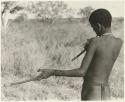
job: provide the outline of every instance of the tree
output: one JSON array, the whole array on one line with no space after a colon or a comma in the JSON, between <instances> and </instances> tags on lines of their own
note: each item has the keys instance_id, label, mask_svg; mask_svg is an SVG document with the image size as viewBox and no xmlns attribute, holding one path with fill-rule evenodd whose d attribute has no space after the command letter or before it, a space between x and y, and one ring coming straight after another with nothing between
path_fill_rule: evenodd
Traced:
<instances>
[{"instance_id":1,"label":"tree","mask_svg":"<svg viewBox=\"0 0 125 102\"><path fill-rule=\"evenodd\" d=\"M68 18L68 20L71 24L73 20L73 17L75 13L72 8L68 8L70 9L67 9L65 16L66 14L66 18Z\"/></svg>"},{"instance_id":2,"label":"tree","mask_svg":"<svg viewBox=\"0 0 125 102\"><path fill-rule=\"evenodd\" d=\"M27 9L29 11L32 13L34 13L37 15L35 16L44 20L42 21L46 21L45 22L49 20L49 21L53 23L56 19L63 17L66 12L68 8L67 9L67 4L63 3L65 2L59 1L39 1L35 2L30 2Z\"/></svg>"},{"instance_id":3,"label":"tree","mask_svg":"<svg viewBox=\"0 0 125 102\"><path fill-rule=\"evenodd\" d=\"M9 15L9 14L13 14L17 12L18 11L22 10L23 8L24 7L20 7L18 4L18 2L12 1L4 1L6 2L1 2L1 16L2 26L6 27L8 23Z\"/></svg>"},{"instance_id":4,"label":"tree","mask_svg":"<svg viewBox=\"0 0 125 102\"><path fill-rule=\"evenodd\" d=\"M90 6L88 6L84 8L82 10L82 7L78 13L80 15L83 17L85 17L89 18L89 17L91 13L94 9Z\"/></svg>"}]
</instances>

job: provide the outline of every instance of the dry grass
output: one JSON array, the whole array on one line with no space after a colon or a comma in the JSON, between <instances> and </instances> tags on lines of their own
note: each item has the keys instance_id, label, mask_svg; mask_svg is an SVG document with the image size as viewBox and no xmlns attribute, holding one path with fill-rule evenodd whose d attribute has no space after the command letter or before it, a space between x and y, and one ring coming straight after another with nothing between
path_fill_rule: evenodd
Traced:
<instances>
[{"instance_id":1,"label":"dry grass","mask_svg":"<svg viewBox=\"0 0 125 102\"><path fill-rule=\"evenodd\" d=\"M2 47L1 48L2 55L1 59L2 65L1 64L2 78L2 100L80 100L80 94L81 90L82 78L76 78L56 77L52 77L46 80L42 80L41 82L32 82L16 86L10 87L3 86L12 82L21 80L33 77L39 74L35 71L40 68L47 68L66 69L70 69L79 67L83 56L82 56L72 63L71 60L76 54L80 52L87 38L91 38L94 34L88 23L79 23L75 22L71 23L66 22L53 24L54 25L47 25L49 24L44 25L37 21L31 21L17 22L12 22L6 30L2 27L1 43ZM124 71L123 62L124 64L123 57L123 47L119 56L114 66L110 79L110 83L112 95L113 98L121 99L124 95ZM115 19L113 22L113 31L115 35L123 39L123 19Z\"/></svg>"}]
</instances>

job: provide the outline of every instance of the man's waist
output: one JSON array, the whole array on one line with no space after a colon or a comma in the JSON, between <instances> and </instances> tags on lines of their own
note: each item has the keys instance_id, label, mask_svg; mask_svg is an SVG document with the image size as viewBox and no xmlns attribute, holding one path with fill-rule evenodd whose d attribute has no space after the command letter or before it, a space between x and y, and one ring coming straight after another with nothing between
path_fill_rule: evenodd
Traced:
<instances>
[{"instance_id":1,"label":"man's waist","mask_svg":"<svg viewBox=\"0 0 125 102\"><path fill-rule=\"evenodd\" d=\"M99 81L101 82L97 81L88 81L84 80L84 84L86 84L88 86L108 86L109 84L107 81L103 82Z\"/></svg>"},{"instance_id":2,"label":"man's waist","mask_svg":"<svg viewBox=\"0 0 125 102\"><path fill-rule=\"evenodd\" d=\"M97 77L96 75L96 77L87 75L85 76L84 77L84 82L88 84L97 85L108 85L108 78L101 77Z\"/></svg>"},{"instance_id":3,"label":"man's waist","mask_svg":"<svg viewBox=\"0 0 125 102\"><path fill-rule=\"evenodd\" d=\"M108 85L108 80L102 80L104 79L100 80L102 79L92 78L86 78L88 77L84 78L84 83L90 85L96 85L96 86L100 85L104 86Z\"/></svg>"}]
</instances>

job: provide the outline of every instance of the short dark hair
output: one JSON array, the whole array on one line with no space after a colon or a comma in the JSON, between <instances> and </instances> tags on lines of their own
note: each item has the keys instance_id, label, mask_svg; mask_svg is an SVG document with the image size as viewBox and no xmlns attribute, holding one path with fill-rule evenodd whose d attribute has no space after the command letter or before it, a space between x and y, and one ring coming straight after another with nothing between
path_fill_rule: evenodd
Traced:
<instances>
[{"instance_id":1,"label":"short dark hair","mask_svg":"<svg viewBox=\"0 0 125 102\"><path fill-rule=\"evenodd\" d=\"M104 27L111 27L112 16L111 15L109 11L105 9L96 9L98 10L93 11L89 18L89 20L90 24L94 24L95 25L98 23L102 24Z\"/></svg>"}]
</instances>

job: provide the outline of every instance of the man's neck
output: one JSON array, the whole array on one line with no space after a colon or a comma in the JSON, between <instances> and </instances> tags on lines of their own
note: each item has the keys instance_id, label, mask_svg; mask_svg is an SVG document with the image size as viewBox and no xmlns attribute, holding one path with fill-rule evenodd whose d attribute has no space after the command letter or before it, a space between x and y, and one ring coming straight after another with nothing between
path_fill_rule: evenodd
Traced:
<instances>
[{"instance_id":1,"label":"man's neck","mask_svg":"<svg viewBox=\"0 0 125 102\"><path fill-rule=\"evenodd\" d=\"M104 34L108 33L112 33L111 28L106 28Z\"/></svg>"},{"instance_id":2,"label":"man's neck","mask_svg":"<svg viewBox=\"0 0 125 102\"><path fill-rule=\"evenodd\" d=\"M108 35L112 35L112 33L111 28L105 28L105 30L102 35L96 35L99 36Z\"/></svg>"},{"instance_id":3,"label":"man's neck","mask_svg":"<svg viewBox=\"0 0 125 102\"><path fill-rule=\"evenodd\" d=\"M113 36L111 29L112 28L107 28L106 31L102 36L106 35Z\"/></svg>"}]
</instances>

